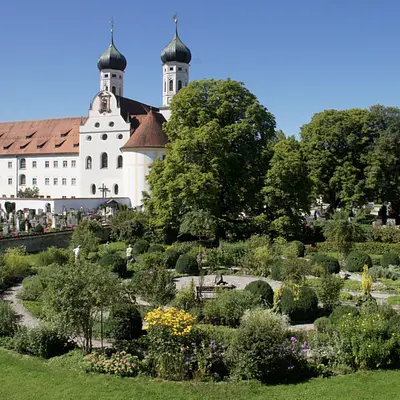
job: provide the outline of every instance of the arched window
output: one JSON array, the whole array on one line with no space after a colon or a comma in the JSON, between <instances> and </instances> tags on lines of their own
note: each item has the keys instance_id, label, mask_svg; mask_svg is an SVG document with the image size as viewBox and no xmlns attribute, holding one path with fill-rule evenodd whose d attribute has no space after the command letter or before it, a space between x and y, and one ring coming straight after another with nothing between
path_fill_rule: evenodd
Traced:
<instances>
[{"instance_id":1,"label":"arched window","mask_svg":"<svg viewBox=\"0 0 400 400\"><path fill-rule=\"evenodd\" d=\"M115 94L116 94L116 87L114 86L112 86L112 93Z\"/></svg>"},{"instance_id":2,"label":"arched window","mask_svg":"<svg viewBox=\"0 0 400 400\"><path fill-rule=\"evenodd\" d=\"M164 83L164 92L168 91L165 89L167 89L167 85L165 80Z\"/></svg>"},{"instance_id":3,"label":"arched window","mask_svg":"<svg viewBox=\"0 0 400 400\"><path fill-rule=\"evenodd\" d=\"M108 168L108 157L107 153L102 153L101 156L101 164L100 168L103 169Z\"/></svg>"},{"instance_id":4,"label":"arched window","mask_svg":"<svg viewBox=\"0 0 400 400\"><path fill-rule=\"evenodd\" d=\"M88 156L86 159L86 169L92 169L92 160L91 156Z\"/></svg>"},{"instance_id":5,"label":"arched window","mask_svg":"<svg viewBox=\"0 0 400 400\"><path fill-rule=\"evenodd\" d=\"M122 155L119 155L117 159L117 168L122 168L123 166L123 159Z\"/></svg>"},{"instance_id":6,"label":"arched window","mask_svg":"<svg viewBox=\"0 0 400 400\"><path fill-rule=\"evenodd\" d=\"M91 191L92 195L95 195L96 193L96 186L97 185L93 184L91 186Z\"/></svg>"},{"instance_id":7,"label":"arched window","mask_svg":"<svg viewBox=\"0 0 400 400\"><path fill-rule=\"evenodd\" d=\"M122 96L122 90L120 86L119 91L119 96Z\"/></svg>"},{"instance_id":8,"label":"arched window","mask_svg":"<svg viewBox=\"0 0 400 400\"><path fill-rule=\"evenodd\" d=\"M23 158L21 159L20 160L20 169L25 169L26 167L26 160L27 159Z\"/></svg>"},{"instance_id":9,"label":"arched window","mask_svg":"<svg viewBox=\"0 0 400 400\"><path fill-rule=\"evenodd\" d=\"M114 194L117 195L118 195L119 191L119 187L118 184L115 184L114 187Z\"/></svg>"},{"instance_id":10,"label":"arched window","mask_svg":"<svg viewBox=\"0 0 400 400\"><path fill-rule=\"evenodd\" d=\"M170 80L169 83L169 91L173 91L173 80Z\"/></svg>"},{"instance_id":11,"label":"arched window","mask_svg":"<svg viewBox=\"0 0 400 400\"><path fill-rule=\"evenodd\" d=\"M182 82L180 79L178 82L178 91L182 89Z\"/></svg>"},{"instance_id":12,"label":"arched window","mask_svg":"<svg viewBox=\"0 0 400 400\"><path fill-rule=\"evenodd\" d=\"M26 176L23 174L21 174L19 180L19 184L21 185L25 185L26 183Z\"/></svg>"}]
</instances>

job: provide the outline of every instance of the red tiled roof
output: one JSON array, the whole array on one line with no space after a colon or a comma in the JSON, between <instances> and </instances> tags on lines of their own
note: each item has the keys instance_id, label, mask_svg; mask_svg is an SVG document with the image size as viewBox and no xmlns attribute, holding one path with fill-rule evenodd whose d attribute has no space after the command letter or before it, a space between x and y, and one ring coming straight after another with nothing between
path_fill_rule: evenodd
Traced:
<instances>
[{"instance_id":1,"label":"red tiled roof","mask_svg":"<svg viewBox=\"0 0 400 400\"><path fill-rule=\"evenodd\" d=\"M67 118L40 120L9 122L0 122L0 155L39 154L66 154L71 153L75 154L79 153L79 125L87 120L87 117L74 117Z\"/></svg>"},{"instance_id":2,"label":"red tiled roof","mask_svg":"<svg viewBox=\"0 0 400 400\"><path fill-rule=\"evenodd\" d=\"M162 114L154 112L151 108L148 113L144 118L140 118L136 117L138 121L138 127L132 133L130 138L127 142L120 150L127 150L133 148L164 148L168 141L166 134L162 131L162 124L166 121Z\"/></svg>"}]
</instances>

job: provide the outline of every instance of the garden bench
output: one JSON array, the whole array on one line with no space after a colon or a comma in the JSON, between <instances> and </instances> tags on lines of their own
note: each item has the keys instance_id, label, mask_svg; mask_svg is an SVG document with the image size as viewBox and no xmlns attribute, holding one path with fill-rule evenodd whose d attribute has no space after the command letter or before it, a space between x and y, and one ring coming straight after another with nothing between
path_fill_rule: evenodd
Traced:
<instances>
[{"instance_id":1,"label":"garden bench","mask_svg":"<svg viewBox=\"0 0 400 400\"><path fill-rule=\"evenodd\" d=\"M203 286L196 286L196 298L199 300L210 300L214 298L215 297L215 293L220 290L230 290L235 289L235 286L231 284L226 284L228 285L223 285Z\"/></svg>"}]
</instances>

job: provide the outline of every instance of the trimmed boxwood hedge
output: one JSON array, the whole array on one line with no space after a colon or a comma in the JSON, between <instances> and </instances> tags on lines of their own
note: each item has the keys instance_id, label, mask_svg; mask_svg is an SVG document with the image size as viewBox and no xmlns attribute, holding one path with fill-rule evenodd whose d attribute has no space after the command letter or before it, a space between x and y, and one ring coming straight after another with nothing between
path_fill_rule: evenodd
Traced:
<instances>
[{"instance_id":1,"label":"trimmed boxwood hedge","mask_svg":"<svg viewBox=\"0 0 400 400\"><path fill-rule=\"evenodd\" d=\"M318 313L318 298L314 290L307 286L302 286L299 291L297 300L294 295L291 289L287 287L283 289L279 305L282 313L288 315L292 322L297 322L312 321L317 317Z\"/></svg>"},{"instance_id":2,"label":"trimmed boxwood hedge","mask_svg":"<svg viewBox=\"0 0 400 400\"><path fill-rule=\"evenodd\" d=\"M297 241L297 240L292 242L297 248L297 257L304 257L305 255L305 246L301 241Z\"/></svg>"},{"instance_id":3,"label":"trimmed boxwood hedge","mask_svg":"<svg viewBox=\"0 0 400 400\"><path fill-rule=\"evenodd\" d=\"M366 253L359 251L355 250L357 251L352 251L348 256L346 266L347 271L352 272L363 272L363 268L366 264L370 269L372 266L372 261L370 256Z\"/></svg>"},{"instance_id":4,"label":"trimmed boxwood hedge","mask_svg":"<svg viewBox=\"0 0 400 400\"><path fill-rule=\"evenodd\" d=\"M271 286L266 282L262 280L258 280L250 283L245 287L245 290L249 291L255 295L260 301L262 305L266 305L270 307L273 307L274 292Z\"/></svg>"},{"instance_id":5,"label":"trimmed boxwood hedge","mask_svg":"<svg viewBox=\"0 0 400 400\"><path fill-rule=\"evenodd\" d=\"M324 254L319 254L317 253L312 256L311 260L312 264L317 264L321 266L327 273L332 274L336 274L340 272L340 266L339 261L335 258L331 256Z\"/></svg>"},{"instance_id":6,"label":"trimmed boxwood hedge","mask_svg":"<svg viewBox=\"0 0 400 400\"><path fill-rule=\"evenodd\" d=\"M143 239L140 239L136 241L133 246L133 253L136 255L142 254L146 252L149 248L149 242Z\"/></svg>"},{"instance_id":7,"label":"trimmed boxwood hedge","mask_svg":"<svg viewBox=\"0 0 400 400\"><path fill-rule=\"evenodd\" d=\"M165 263L168 269L174 269L176 265L177 261L179 257L180 256L178 252L173 249L167 249L164 254L165 259Z\"/></svg>"},{"instance_id":8,"label":"trimmed boxwood hedge","mask_svg":"<svg viewBox=\"0 0 400 400\"><path fill-rule=\"evenodd\" d=\"M181 273L179 274L195 275L199 275L199 267L197 261L195 257L189 254L183 254L179 256L179 257L176 264L176 272Z\"/></svg>"},{"instance_id":9,"label":"trimmed boxwood hedge","mask_svg":"<svg viewBox=\"0 0 400 400\"><path fill-rule=\"evenodd\" d=\"M164 252L165 250L164 246L160 244L153 244L151 245L150 245L147 251L148 253L157 252Z\"/></svg>"},{"instance_id":10,"label":"trimmed boxwood hedge","mask_svg":"<svg viewBox=\"0 0 400 400\"><path fill-rule=\"evenodd\" d=\"M398 253L391 251L384 253L381 259L381 266L385 268L388 268L389 265L393 265L397 266L400 265L400 259Z\"/></svg>"}]
</instances>

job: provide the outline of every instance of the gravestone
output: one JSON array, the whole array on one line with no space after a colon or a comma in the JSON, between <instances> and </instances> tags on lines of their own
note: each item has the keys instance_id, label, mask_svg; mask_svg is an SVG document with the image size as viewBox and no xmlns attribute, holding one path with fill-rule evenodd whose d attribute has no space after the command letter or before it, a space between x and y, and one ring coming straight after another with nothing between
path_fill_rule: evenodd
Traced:
<instances>
[{"instance_id":1,"label":"gravestone","mask_svg":"<svg viewBox=\"0 0 400 400\"><path fill-rule=\"evenodd\" d=\"M3 224L3 232L4 234L8 234L9 232L9 227L7 223Z\"/></svg>"},{"instance_id":2,"label":"gravestone","mask_svg":"<svg viewBox=\"0 0 400 400\"><path fill-rule=\"evenodd\" d=\"M386 224L388 226L395 226L396 224L396 220L391 218L388 218Z\"/></svg>"}]
</instances>

